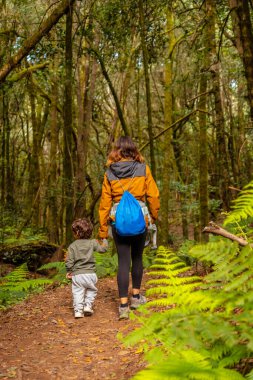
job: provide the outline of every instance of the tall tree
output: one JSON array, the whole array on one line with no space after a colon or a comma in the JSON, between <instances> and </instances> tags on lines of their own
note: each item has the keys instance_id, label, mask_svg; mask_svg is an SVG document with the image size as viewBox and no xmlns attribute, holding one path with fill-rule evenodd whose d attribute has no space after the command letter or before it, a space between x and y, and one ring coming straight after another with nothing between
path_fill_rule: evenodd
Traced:
<instances>
[{"instance_id":1,"label":"tall tree","mask_svg":"<svg viewBox=\"0 0 253 380\"><path fill-rule=\"evenodd\" d=\"M144 9L143 0L139 0L139 16L141 41L141 45L143 57L143 65L145 81L146 97L147 110L148 126L148 132L150 144L149 143L150 149L150 158L152 173L155 179L156 175L156 165L154 149L153 132L152 114L151 95L150 85L148 56L148 52L145 37L145 16Z\"/></svg>"},{"instance_id":2,"label":"tall tree","mask_svg":"<svg viewBox=\"0 0 253 380\"><path fill-rule=\"evenodd\" d=\"M59 237L58 214L58 204L59 204L57 195L58 191L57 186L57 158L58 136L58 125L57 116L58 112L57 107L59 87L58 82L59 79L57 73L56 69L58 61L57 56L56 56L52 63L52 70L53 74L52 79L52 87L51 92L52 98L50 116L50 158L48 180L48 188L47 192L48 204L48 221L47 219L49 241L56 243L59 243Z\"/></svg>"},{"instance_id":3,"label":"tall tree","mask_svg":"<svg viewBox=\"0 0 253 380\"><path fill-rule=\"evenodd\" d=\"M229 5L230 7L233 26L234 37L235 45L242 60L245 72L247 82L248 96L251 116L251 120L253 123L253 37L252 24L250 12L251 1L247 0L229 0Z\"/></svg>"},{"instance_id":4,"label":"tall tree","mask_svg":"<svg viewBox=\"0 0 253 380\"><path fill-rule=\"evenodd\" d=\"M216 10L215 6L217 2L214 0L207 0L208 12L208 24L207 29L208 37L206 42L209 42L210 48L210 66L209 71L211 72L212 84L212 92L214 97L215 115L215 120L214 120L216 132L217 146L217 157L216 162L218 182L219 194L223 206L225 210L228 210L230 201L229 184L229 173L230 173L228 161L228 156L226 138L225 119L222 105L221 94L220 72L221 68L220 62L217 61L216 32L216 22L215 18Z\"/></svg>"},{"instance_id":5,"label":"tall tree","mask_svg":"<svg viewBox=\"0 0 253 380\"><path fill-rule=\"evenodd\" d=\"M72 146L72 101L73 103L72 94L72 83L73 79L72 68L73 63L72 40L73 9L73 5L70 3L66 17L66 26L65 49L65 88L64 117L64 129L63 133L64 137L64 145L63 168L63 180L65 203L65 218L66 240L68 243L72 237L71 228L71 224L73 220L73 177Z\"/></svg>"},{"instance_id":6,"label":"tall tree","mask_svg":"<svg viewBox=\"0 0 253 380\"><path fill-rule=\"evenodd\" d=\"M201 111L199 114L199 191L200 213L200 226L201 232L206 225L207 225L209 217L208 210L208 148L207 125L207 115L206 113L207 109L208 69L210 65L209 46L208 47L209 41L208 42L209 35L208 31L209 25L209 19L210 5L209 1L206 1L205 6L205 21L206 23L203 34L203 41L204 51L202 61L202 66L200 74L199 93L200 97L198 106ZM201 234L201 240L207 240L206 234Z\"/></svg>"},{"instance_id":7,"label":"tall tree","mask_svg":"<svg viewBox=\"0 0 253 380\"><path fill-rule=\"evenodd\" d=\"M92 112L94 100L95 87L97 72L97 60L92 56L83 55L85 56L80 57L78 70L79 70L78 106L79 110L77 134L77 202L75 206L75 216L80 217L85 215L87 205L85 193L87 173L87 164L89 144L89 138L92 120Z\"/></svg>"},{"instance_id":8,"label":"tall tree","mask_svg":"<svg viewBox=\"0 0 253 380\"><path fill-rule=\"evenodd\" d=\"M173 119L173 94L172 90L173 72L173 53L175 45L174 26L174 17L170 4L167 8L167 17L166 30L168 41L166 48L167 51L165 59L164 72L164 129L165 129L172 125ZM169 129L167 133L164 135L162 144L163 146L163 175L161 205L161 240L162 244L168 244L168 239L169 225L168 221L169 215L169 193L172 169L173 154L172 139L172 129Z\"/></svg>"}]
</instances>

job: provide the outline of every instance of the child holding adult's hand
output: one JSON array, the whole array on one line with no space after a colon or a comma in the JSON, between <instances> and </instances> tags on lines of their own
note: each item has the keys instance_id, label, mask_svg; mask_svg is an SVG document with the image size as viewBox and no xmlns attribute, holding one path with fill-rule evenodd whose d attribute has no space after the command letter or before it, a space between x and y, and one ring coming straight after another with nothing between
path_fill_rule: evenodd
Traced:
<instances>
[{"instance_id":1,"label":"child holding adult's hand","mask_svg":"<svg viewBox=\"0 0 253 380\"><path fill-rule=\"evenodd\" d=\"M108 243L106 239L101 242L94 239L90 239L93 229L91 222L85 219L78 219L72 223L72 230L75 240L68 248L68 253L66 261L66 269L67 271L66 278L72 280L72 292L75 318L79 318L93 314L93 310L92 308L97 292L96 284L98 279L96 273L95 260L93 252L95 251L100 252L106 252L108 248Z\"/></svg>"}]
</instances>

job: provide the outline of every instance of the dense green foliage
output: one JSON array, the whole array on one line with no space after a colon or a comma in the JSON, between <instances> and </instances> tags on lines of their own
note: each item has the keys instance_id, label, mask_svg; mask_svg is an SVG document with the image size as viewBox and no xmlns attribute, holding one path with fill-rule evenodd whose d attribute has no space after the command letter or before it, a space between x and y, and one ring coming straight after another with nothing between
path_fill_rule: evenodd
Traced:
<instances>
[{"instance_id":1,"label":"dense green foliage","mask_svg":"<svg viewBox=\"0 0 253 380\"><path fill-rule=\"evenodd\" d=\"M45 278L28 279L29 273L26 263L21 265L12 271L12 272L5 276L0 278L0 309L7 307L25 298L30 294L42 290L45 285L52 284L53 280Z\"/></svg>"},{"instance_id":2,"label":"dense green foliage","mask_svg":"<svg viewBox=\"0 0 253 380\"><path fill-rule=\"evenodd\" d=\"M246 185L240 193L238 198L233 201L232 206L232 211L227 217L224 223L225 226L229 226L235 229L238 233L243 234L243 236L247 238L246 235L247 235L249 239L253 236L252 232L253 232L252 228L250 228L253 220L253 180L247 185Z\"/></svg>"},{"instance_id":3,"label":"dense green foliage","mask_svg":"<svg viewBox=\"0 0 253 380\"><path fill-rule=\"evenodd\" d=\"M199 260L206 261L212 264L212 271L204 278L193 276L188 267L171 251L163 247L159 248L156 262L150 275L159 277L149 282L153 287L148 291L148 295L158 296L147 305L153 312L147 310L147 314L136 318L144 326L127 337L127 343L138 343L147 354L147 359L155 365L134 377L138 379L156 379L160 378L175 379L242 379L241 375L228 369L239 365L243 372L249 372L248 359L253 355L252 316L253 284L252 277L253 258L252 249L248 246L240 250L236 243L221 240L203 245L194 246L191 250L191 255Z\"/></svg>"}]
</instances>

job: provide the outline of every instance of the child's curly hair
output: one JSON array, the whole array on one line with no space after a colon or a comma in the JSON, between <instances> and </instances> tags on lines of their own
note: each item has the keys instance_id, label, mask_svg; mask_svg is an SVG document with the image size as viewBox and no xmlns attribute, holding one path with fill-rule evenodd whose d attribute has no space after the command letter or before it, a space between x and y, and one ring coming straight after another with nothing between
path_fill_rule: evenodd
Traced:
<instances>
[{"instance_id":1,"label":"child's curly hair","mask_svg":"<svg viewBox=\"0 0 253 380\"><path fill-rule=\"evenodd\" d=\"M91 237L93 229L93 225L92 224L89 220L83 218L81 219L82 218L75 220L72 224L72 230L75 235L80 239L88 239Z\"/></svg>"}]
</instances>

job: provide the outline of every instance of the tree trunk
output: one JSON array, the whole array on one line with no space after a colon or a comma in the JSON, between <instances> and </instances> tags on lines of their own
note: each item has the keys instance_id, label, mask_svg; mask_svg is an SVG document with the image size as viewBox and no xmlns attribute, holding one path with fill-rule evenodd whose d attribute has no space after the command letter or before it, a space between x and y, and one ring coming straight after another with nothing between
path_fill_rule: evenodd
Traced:
<instances>
[{"instance_id":1,"label":"tree trunk","mask_svg":"<svg viewBox=\"0 0 253 380\"><path fill-rule=\"evenodd\" d=\"M58 207L59 202L57 202L57 180L56 182L57 174L57 156L58 134L57 112L58 92L58 81L57 75L55 71L57 66L57 61L52 69L54 72L52 81L51 100L51 111L50 134L50 162L48 182L48 188L47 192L48 196L48 233L49 241L53 243L59 243L58 221L58 217L57 213Z\"/></svg>"},{"instance_id":2,"label":"tree trunk","mask_svg":"<svg viewBox=\"0 0 253 380\"><path fill-rule=\"evenodd\" d=\"M64 116L64 147L63 168L63 172L64 176L63 181L65 201L65 222L66 238L66 242L69 243L72 239L71 225L73 220L73 181L72 158L72 32L73 10L73 6L70 5L68 12L66 16L66 26L65 49L65 93Z\"/></svg>"},{"instance_id":3,"label":"tree trunk","mask_svg":"<svg viewBox=\"0 0 253 380\"><path fill-rule=\"evenodd\" d=\"M172 145L172 128L167 133L167 134L163 136L163 143L162 141L163 151L162 186L161 209L161 228L160 226L161 234L161 243L165 245L168 244L169 220L168 222L169 212L169 197L170 179L172 171L173 150ZM168 41L167 48L167 52L165 60L165 65L164 76L165 80L164 87L164 127L165 129L171 125L173 120L172 117L173 112L172 91L173 60L172 53L173 55L173 47L175 42L174 29L173 30L174 22L172 11L168 5L167 16L167 22L166 29Z\"/></svg>"},{"instance_id":4,"label":"tree trunk","mask_svg":"<svg viewBox=\"0 0 253 380\"><path fill-rule=\"evenodd\" d=\"M151 95L150 86L149 70L148 57L148 52L145 39L145 20L143 4L143 0L139 0L139 15L140 25L141 45L143 57L143 64L145 81L146 95L147 112L148 124L148 131L150 146L150 158L152 174L155 179L156 177L156 166L154 148L153 134L152 115Z\"/></svg>"},{"instance_id":5,"label":"tree trunk","mask_svg":"<svg viewBox=\"0 0 253 380\"><path fill-rule=\"evenodd\" d=\"M208 212L208 156L207 151L208 147L207 126L207 116L205 112L200 112L199 117L199 191L200 213L200 224L201 232L206 225L207 225L209 217ZM205 48L203 54L202 69L200 75L200 82L199 91L200 95L198 108L206 112L207 106L207 69L210 67L209 52L207 49L209 43L208 38L209 38L208 29L209 25L207 24L203 32L203 44ZM208 5L206 2L206 19L208 22ZM206 241L207 239L206 235L201 234L201 240Z\"/></svg>"},{"instance_id":6,"label":"tree trunk","mask_svg":"<svg viewBox=\"0 0 253 380\"><path fill-rule=\"evenodd\" d=\"M39 154L40 146L39 135L39 131L38 120L36 116L36 97L32 80L32 77L30 77L29 89L29 93L31 110L32 138L32 143L30 159L29 177L28 184L27 200L26 201L28 213L32 217L34 225L39 226L39 202L40 194L39 196L40 188L40 175Z\"/></svg>"},{"instance_id":7,"label":"tree trunk","mask_svg":"<svg viewBox=\"0 0 253 380\"><path fill-rule=\"evenodd\" d=\"M80 70L83 71L83 75L79 75L80 84L79 107L79 111L77 139L77 200L75 208L75 217L80 217L86 215L86 197L84 197L84 192L86 184L87 168L88 146L90 129L92 121L92 111L94 99L96 77L97 73L97 62L92 56L85 58L81 64ZM84 76L84 81L80 78Z\"/></svg>"},{"instance_id":8,"label":"tree trunk","mask_svg":"<svg viewBox=\"0 0 253 380\"><path fill-rule=\"evenodd\" d=\"M235 40L235 44L243 63L247 84L249 102L251 118L251 122L253 122L253 36L251 19L250 10L250 5L248 0L229 0L229 4L231 11L231 15Z\"/></svg>"},{"instance_id":9,"label":"tree trunk","mask_svg":"<svg viewBox=\"0 0 253 380\"><path fill-rule=\"evenodd\" d=\"M5 158L6 166L6 204L8 208L14 208L14 177L11 168L12 165L11 162L10 146L11 142L10 140L11 132L9 116L9 98L7 94L5 94L5 111L4 109L5 118L4 118L6 126L6 160Z\"/></svg>"},{"instance_id":10,"label":"tree trunk","mask_svg":"<svg viewBox=\"0 0 253 380\"><path fill-rule=\"evenodd\" d=\"M1 205L3 206L5 205L6 197L6 114L5 109L6 111L5 96L5 92L4 88L2 89L1 90L1 110L2 128L0 129L1 139Z\"/></svg>"},{"instance_id":11,"label":"tree trunk","mask_svg":"<svg viewBox=\"0 0 253 380\"><path fill-rule=\"evenodd\" d=\"M229 183L229 169L227 148L226 139L225 122L222 105L221 98L220 87L221 89L220 78L220 64L217 60L216 38L215 27L215 10L216 0L207 0L208 14L208 21L207 34L209 34L208 40L210 45L211 63L210 70L212 78L213 92L215 104L215 122L217 145L217 159L216 159L218 183L219 192L219 196L222 201L222 205L225 210L229 209L230 202Z\"/></svg>"},{"instance_id":12,"label":"tree trunk","mask_svg":"<svg viewBox=\"0 0 253 380\"><path fill-rule=\"evenodd\" d=\"M208 214L208 170L207 139L207 122L205 113L200 113L199 116L199 191L200 213L200 226L201 230L206 226L209 217ZM202 73L200 80L200 89L199 87L200 94L206 92L207 86L207 81L206 74ZM199 102L199 106L202 110L206 110L206 95L204 95ZM202 239L206 240L206 234Z\"/></svg>"}]
</instances>

